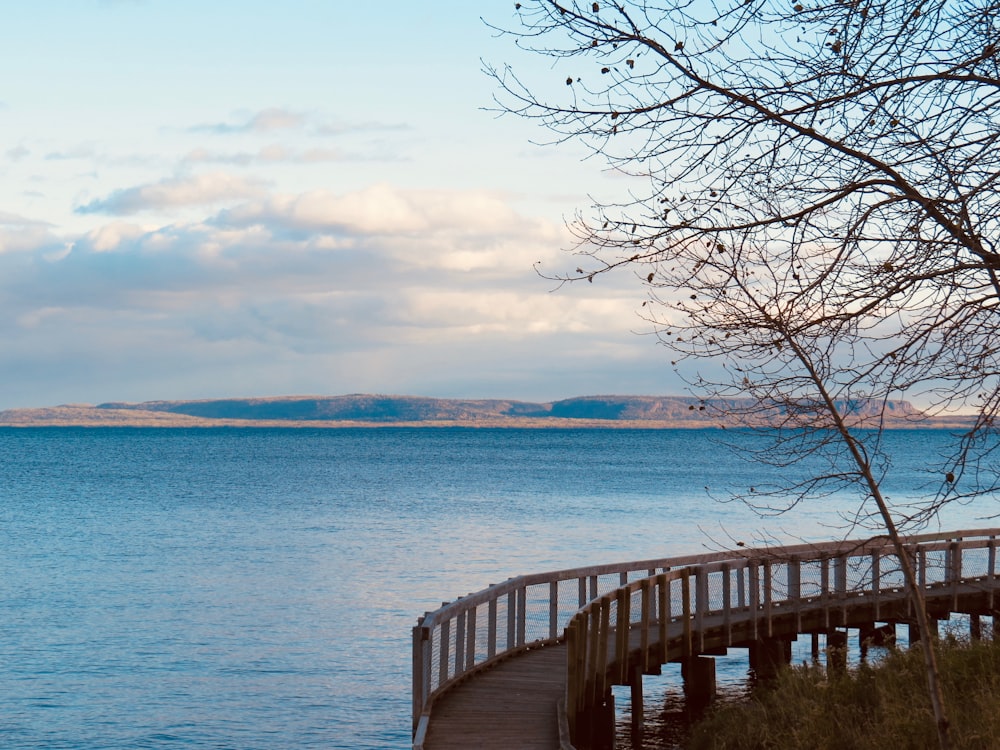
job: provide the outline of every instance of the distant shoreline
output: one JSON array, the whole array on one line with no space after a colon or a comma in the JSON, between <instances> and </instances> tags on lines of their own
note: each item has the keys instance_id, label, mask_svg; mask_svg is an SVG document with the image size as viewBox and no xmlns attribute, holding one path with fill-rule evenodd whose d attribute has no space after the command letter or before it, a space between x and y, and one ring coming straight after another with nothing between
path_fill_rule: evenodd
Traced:
<instances>
[{"instance_id":1,"label":"distant shoreline","mask_svg":"<svg viewBox=\"0 0 1000 750\"><path fill-rule=\"evenodd\" d=\"M776 426L788 422L783 410L744 399L710 400L671 396L588 396L543 403L493 399L473 400L363 394L339 396L296 396L132 403L116 402L96 405L76 404L0 411L0 427L151 427L320 428L324 429L397 427L418 428L468 427L473 428L563 429L572 428L625 429L699 429ZM903 400L889 403L857 401L841 405L853 426L893 429L968 429L973 423L973 416L928 416Z\"/></svg>"}]
</instances>

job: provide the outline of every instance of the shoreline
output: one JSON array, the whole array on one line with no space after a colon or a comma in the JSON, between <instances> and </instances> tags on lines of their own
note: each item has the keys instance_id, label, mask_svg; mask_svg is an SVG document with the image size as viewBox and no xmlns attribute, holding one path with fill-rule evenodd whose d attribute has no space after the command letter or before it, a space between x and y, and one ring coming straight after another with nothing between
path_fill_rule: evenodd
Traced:
<instances>
[{"instance_id":1,"label":"shoreline","mask_svg":"<svg viewBox=\"0 0 1000 750\"><path fill-rule=\"evenodd\" d=\"M217 428L224 427L236 429L262 428L283 429L415 428L552 429L660 430L665 429L744 429L776 427L765 420L755 424L741 423L731 419L603 419L556 417L505 417L458 419L381 420L337 419L248 419L202 417L166 412L68 407L0 411L0 428L62 428L83 427L106 428ZM883 428L889 430L916 429L946 429L967 430L973 425L974 416L893 418L882 423ZM879 427L877 420L861 418L852 420L852 426L858 429L870 429Z\"/></svg>"}]
</instances>

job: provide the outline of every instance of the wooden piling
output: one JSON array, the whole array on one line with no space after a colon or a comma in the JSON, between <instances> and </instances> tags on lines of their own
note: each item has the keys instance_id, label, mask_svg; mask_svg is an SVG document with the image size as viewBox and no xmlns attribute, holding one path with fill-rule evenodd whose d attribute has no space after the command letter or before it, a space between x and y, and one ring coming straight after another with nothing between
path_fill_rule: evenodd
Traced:
<instances>
[{"instance_id":1,"label":"wooden piling","mask_svg":"<svg viewBox=\"0 0 1000 750\"><path fill-rule=\"evenodd\" d=\"M630 674L631 722L632 732L641 733L644 721L644 710L642 680L643 672L641 665L636 664L631 667Z\"/></svg>"},{"instance_id":2,"label":"wooden piling","mask_svg":"<svg viewBox=\"0 0 1000 750\"><path fill-rule=\"evenodd\" d=\"M713 701L716 695L716 667L715 658L708 656L694 656L682 660L682 674L685 697L690 707L697 709L705 707Z\"/></svg>"}]
</instances>

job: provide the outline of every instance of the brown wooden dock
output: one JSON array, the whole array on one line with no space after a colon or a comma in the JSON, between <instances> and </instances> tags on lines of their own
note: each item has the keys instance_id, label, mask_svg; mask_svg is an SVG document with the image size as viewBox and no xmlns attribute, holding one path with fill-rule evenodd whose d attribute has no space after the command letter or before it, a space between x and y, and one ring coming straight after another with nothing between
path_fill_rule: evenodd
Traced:
<instances>
[{"instance_id":1,"label":"brown wooden dock","mask_svg":"<svg viewBox=\"0 0 1000 750\"><path fill-rule=\"evenodd\" d=\"M501 662L451 689L435 704L434 713L424 745L425 750L517 749L526 750L558 750L560 741L557 703L566 693L566 648L563 644L528 651Z\"/></svg>"},{"instance_id":2,"label":"brown wooden dock","mask_svg":"<svg viewBox=\"0 0 1000 750\"><path fill-rule=\"evenodd\" d=\"M969 617L971 637L979 637L981 616L992 618L995 638L1000 636L1000 528L918 535L905 540L905 556L882 538L754 549L623 563L517 577L458 599L420 617L413 633L413 688L414 750L447 750L451 748L516 748L552 750L604 746L614 733L613 684L632 688L633 721L642 722L642 675L658 674L662 663L682 663L686 693L700 701L712 697L715 679L713 655L724 654L728 648L748 648L749 666L761 676L788 663L796 635L811 634L814 660L825 637L828 668L841 669L848 629L857 629L859 644L882 623L909 626L911 642L937 632L937 622L959 612ZM922 588L924 617L918 619L906 589L914 584ZM903 561L913 567L911 579L903 576Z\"/></svg>"}]
</instances>

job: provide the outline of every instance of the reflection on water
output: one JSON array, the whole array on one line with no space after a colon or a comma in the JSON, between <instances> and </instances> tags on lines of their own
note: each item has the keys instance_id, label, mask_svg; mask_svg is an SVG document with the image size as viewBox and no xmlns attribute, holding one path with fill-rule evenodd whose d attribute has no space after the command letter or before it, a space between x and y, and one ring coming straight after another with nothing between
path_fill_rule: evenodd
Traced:
<instances>
[{"instance_id":1,"label":"reflection on water","mask_svg":"<svg viewBox=\"0 0 1000 750\"><path fill-rule=\"evenodd\" d=\"M643 722L640 730L633 729L633 714L629 686L617 686L613 688L616 710L616 750L684 750L687 746L692 725L710 709L689 704L685 697L680 664L663 665L661 676L643 676ZM749 668L748 651L744 648L730 648L728 655L715 657L717 694L714 707L746 701L755 687L753 672ZM952 614L949 620L939 622L940 634L950 633L959 638L968 637L971 622L966 614ZM812 639L811 635L800 635L792 644L792 665L803 665L813 661ZM857 629L849 629L847 659L850 668L858 665L862 660ZM896 625L896 648L907 649L910 643L906 625ZM886 647L870 647L867 657L869 663L875 663L888 653ZM822 664L826 660L820 650L819 660Z\"/></svg>"},{"instance_id":2,"label":"reflection on water","mask_svg":"<svg viewBox=\"0 0 1000 750\"><path fill-rule=\"evenodd\" d=\"M685 697L679 664L664 665L662 675L643 677L643 724L640 731L633 731L633 714L629 687L614 687L617 712L616 727L616 749L621 750L683 750L686 746L691 724L704 713L705 707L689 705ZM717 694L716 705L741 701L747 697L751 683L746 649L731 649L727 656L716 657Z\"/></svg>"}]
</instances>

